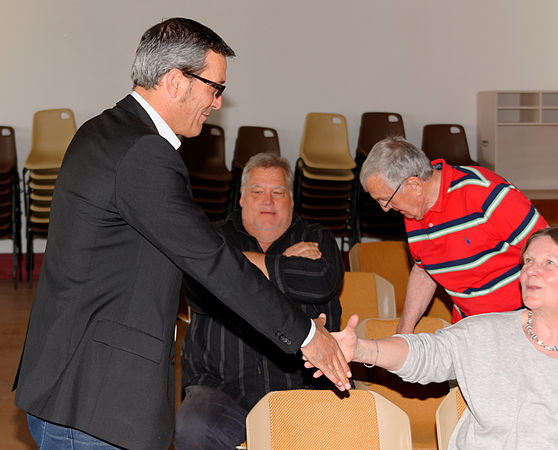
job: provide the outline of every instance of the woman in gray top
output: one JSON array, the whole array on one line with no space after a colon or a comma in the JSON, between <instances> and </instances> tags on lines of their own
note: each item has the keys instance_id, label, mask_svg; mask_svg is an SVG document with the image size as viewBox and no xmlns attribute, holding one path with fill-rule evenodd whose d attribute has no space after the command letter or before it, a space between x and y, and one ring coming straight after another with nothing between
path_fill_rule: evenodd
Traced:
<instances>
[{"instance_id":1,"label":"woman in gray top","mask_svg":"<svg viewBox=\"0 0 558 450\"><path fill-rule=\"evenodd\" d=\"M348 360L377 365L391 371L409 382L428 383L456 379L468 406L455 428L449 443L449 448L470 449L488 448L493 449L558 449L558 228L544 228L533 234L526 243L521 256L522 268L520 278L524 309L509 312L484 314L470 317L432 334L400 335L378 340L357 339L355 333L358 317L352 316L345 330L335 335Z\"/></svg>"}]
</instances>

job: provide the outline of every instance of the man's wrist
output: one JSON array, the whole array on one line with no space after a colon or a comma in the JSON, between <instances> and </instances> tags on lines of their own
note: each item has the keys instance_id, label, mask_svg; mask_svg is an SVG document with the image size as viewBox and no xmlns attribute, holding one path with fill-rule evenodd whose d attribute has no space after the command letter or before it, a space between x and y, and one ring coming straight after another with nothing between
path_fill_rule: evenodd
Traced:
<instances>
[{"instance_id":1,"label":"man's wrist","mask_svg":"<svg viewBox=\"0 0 558 450\"><path fill-rule=\"evenodd\" d=\"M306 346L310 343L314 336L316 331L316 326L313 320L311 320L311 327L308 334L306 338L301 345L301 349L302 348Z\"/></svg>"}]
</instances>

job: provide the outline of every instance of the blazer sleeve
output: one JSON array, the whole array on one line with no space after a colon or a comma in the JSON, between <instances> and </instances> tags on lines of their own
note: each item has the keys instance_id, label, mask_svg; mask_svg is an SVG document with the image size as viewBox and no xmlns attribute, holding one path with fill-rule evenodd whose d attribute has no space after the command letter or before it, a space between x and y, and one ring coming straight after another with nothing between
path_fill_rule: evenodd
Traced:
<instances>
[{"instance_id":1,"label":"blazer sleeve","mask_svg":"<svg viewBox=\"0 0 558 450\"><path fill-rule=\"evenodd\" d=\"M115 201L120 214L128 223L184 271L203 285L218 298L260 332L268 337L286 352L295 353L299 348L310 330L310 319L286 297L282 294L238 251L228 246L214 230L203 211L196 205L191 195L187 171L179 154L159 135L146 135L137 140L120 161L116 171L115 188Z\"/></svg>"}]
</instances>

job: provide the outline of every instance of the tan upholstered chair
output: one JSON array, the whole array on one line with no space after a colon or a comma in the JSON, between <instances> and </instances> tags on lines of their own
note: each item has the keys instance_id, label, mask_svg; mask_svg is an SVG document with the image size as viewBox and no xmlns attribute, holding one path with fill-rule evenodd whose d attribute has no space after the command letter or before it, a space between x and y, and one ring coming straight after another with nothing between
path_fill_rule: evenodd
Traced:
<instances>
[{"instance_id":1,"label":"tan upholstered chair","mask_svg":"<svg viewBox=\"0 0 558 450\"><path fill-rule=\"evenodd\" d=\"M360 320L367 318L396 318L395 301L395 297L393 285L382 277L376 274L368 272L345 272L343 286L339 297L342 308L341 323L341 330L345 327L348 320L351 315L355 314L359 315Z\"/></svg>"},{"instance_id":2,"label":"tan upholstered chair","mask_svg":"<svg viewBox=\"0 0 558 450\"><path fill-rule=\"evenodd\" d=\"M448 447L449 440L458 421L467 407L466 403L458 386L454 386L440 404L436 412L436 426L438 449L441 450L446 450Z\"/></svg>"},{"instance_id":3,"label":"tan upholstered chair","mask_svg":"<svg viewBox=\"0 0 558 450\"><path fill-rule=\"evenodd\" d=\"M372 392L351 390L341 399L336 392L327 390L288 390L270 392L257 403L247 416L247 449L252 450L298 450L321 449L351 450L358 449L379 449L394 450L411 448L411 436L408 417L402 410L377 393Z\"/></svg>"},{"instance_id":4,"label":"tan upholstered chair","mask_svg":"<svg viewBox=\"0 0 558 450\"><path fill-rule=\"evenodd\" d=\"M407 243L403 241L379 241L354 244L349 253L349 263L351 271L374 272L391 282L395 290L397 316L399 317L403 309L408 281L412 264L411 258L408 249ZM451 301L445 292L439 288L425 315L431 317L439 317L451 323L452 317L452 306Z\"/></svg>"},{"instance_id":5,"label":"tan upholstered chair","mask_svg":"<svg viewBox=\"0 0 558 450\"><path fill-rule=\"evenodd\" d=\"M417 383L409 383L402 380L397 376L384 369L377 367L368 370L362 365L353 365L353 374L357 389L371 390L379 393L398 406L408 414L411 424L413 449L426 449L437 450L435 422L435 416L437 408L449 390L448 383L432 383L425 385ZM362 338L377 339L392 336L395 332L398 320L368 319L360 322L357 328L357 335ZM415 330L416 333L431 332L449 325L445 320L428 317L423 317L419 322Z\"/></svg>"}]
</instances>

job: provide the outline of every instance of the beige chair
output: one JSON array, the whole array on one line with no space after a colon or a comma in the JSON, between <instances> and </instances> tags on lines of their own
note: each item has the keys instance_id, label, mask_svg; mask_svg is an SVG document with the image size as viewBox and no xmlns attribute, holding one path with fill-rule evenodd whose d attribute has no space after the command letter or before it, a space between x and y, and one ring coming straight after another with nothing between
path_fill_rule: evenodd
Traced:
<instances>
[{"instance_id":1,"label":"beige chair","mask_svg":"<svg viewBox=\"0 0 558 450\"><path fill-rule=\"evenodd\" d=\"M379 449L394 450L411 448L411 436L408 417L402 410L377 393L353 390L340 397L336 392L328 390L289 390L269 392L252 409L246 418L247 438L247 449L252 450L298 450L321 449L351 450L358 449Z\"/></svg>"},{"instance_id":2,"label":"beige chair","mask_svg":"<svg viewBox=\"0 0 558 450\"><path fill-rule=\"evenodd\" d=\"M436 426L438 449L441 450L446 450L448 447L449 440L458 421L467 407L466 403L458 386L454 386L440 404L436 412Z\"/></svg>"},{"instance_id":3,"label":"beige chair","mask_svg":"<svg viewBox=\"0 0 558 450\"><path fill-rule=\"evenodd\" d=\"M34 115L33 120L32 141L31 150L24 164L25 169L30 170L49 170L56 169L60 167L66 150L76 131L76 124L72 110L65 108L37 111Z\"/></svg>"},{"instance_id":4,"label":"beige chair","mask_svg":"<svg viewBox=\"0 0 558 450\"><path fill-rule=\"evenodd\" d=\"M341 330L345 327L350 316L354 314L358 314L360 319L371 318L396 318L395 297L393 285L382 277L376 274L368 272L345 272L343 286L339 297L342 308L341 321Z\"/></svg>"},{"instance_id":5,"label":"beige chair","mask_svg":"<svg viewBox=\"0 0 558 450\"><path fill-rule=\"evenodd\" d=\"M354 211L355 191L356 182L354 170L356 164L350 153L349 148L347 125L345 117L341 114L329 113L308 113L306 117L299 155L295 168L294 198L295 210L303 219L313 223L320 223L336 237L340 237L342 250L347 241L349 249L355 241Z\"/></svg>"},{"instance_id":6,"label":"beige chair","mask_svg":"<svg viewBox=\"0 0 558 450\"><path fill-rule=\"evenodd\" d=\"M34 261L33 241L37 238L47 238L50 205L43 201L39 204L35 204L36 194L44 198L51 197L60 167L67 148L76 132L76 125L74 115L71 109L62 108L37 111L33 117L32 142L30 152L24 164L22 177L23 181L24 201L26 220L27 255L26 262L29 283L32 284L32 276Z\"/></svg>"},{"instance_id":7,"label":"beige chair","mask_svg":"<svg viewBox=\"0 0 558 450\"><path fill-rule=\"evenodd\" d=\"M350 153L349 149L347 125L345 117L341 114L329 113L309 113L306 117L304 130L300 150L300 157L303 161L305 166L313 169L332 170L341 170L350 171L356 167L356 164Z\"/></svg>"},{"instance_id":8,"label":"beige chair","mask_svg":"<svg viewBox=\"0 0 558 450\"><path fill-rule=\"evenodd\" d=\"M354 244L349 253L349 263L351 271L374 272L391 282L395 290L397 316L399 317L403 309L408 281L412 264L407 244L403 241L378 241ZM438 317L450 322L452 321L452 304L450 298L440 287L425 314L429 317Z\"/></svg>"},{"instance_id":9,"label":"beige chair","mask_svg":"<svg viewBox=\"0 0 558 450\"><path fill-rule=\"evenodd\" d=\"M408 414L411 424L413 449L437 449L436 439L435 416L437 408L449 390L449 386L447 382L422 385L418 383L409 383L402 380L397 376L384 369L377 367L369 369L360 364L353 364L353 375L357 389L371 390L380 394L402 409ZM398 320L369 319L359 322L356 332L360 338L377 339L392 336L395 332ZM418 323L415 332L431 332L449 325L445 320L428 317L423 317Z\"/></svg>"}]
</instances>

